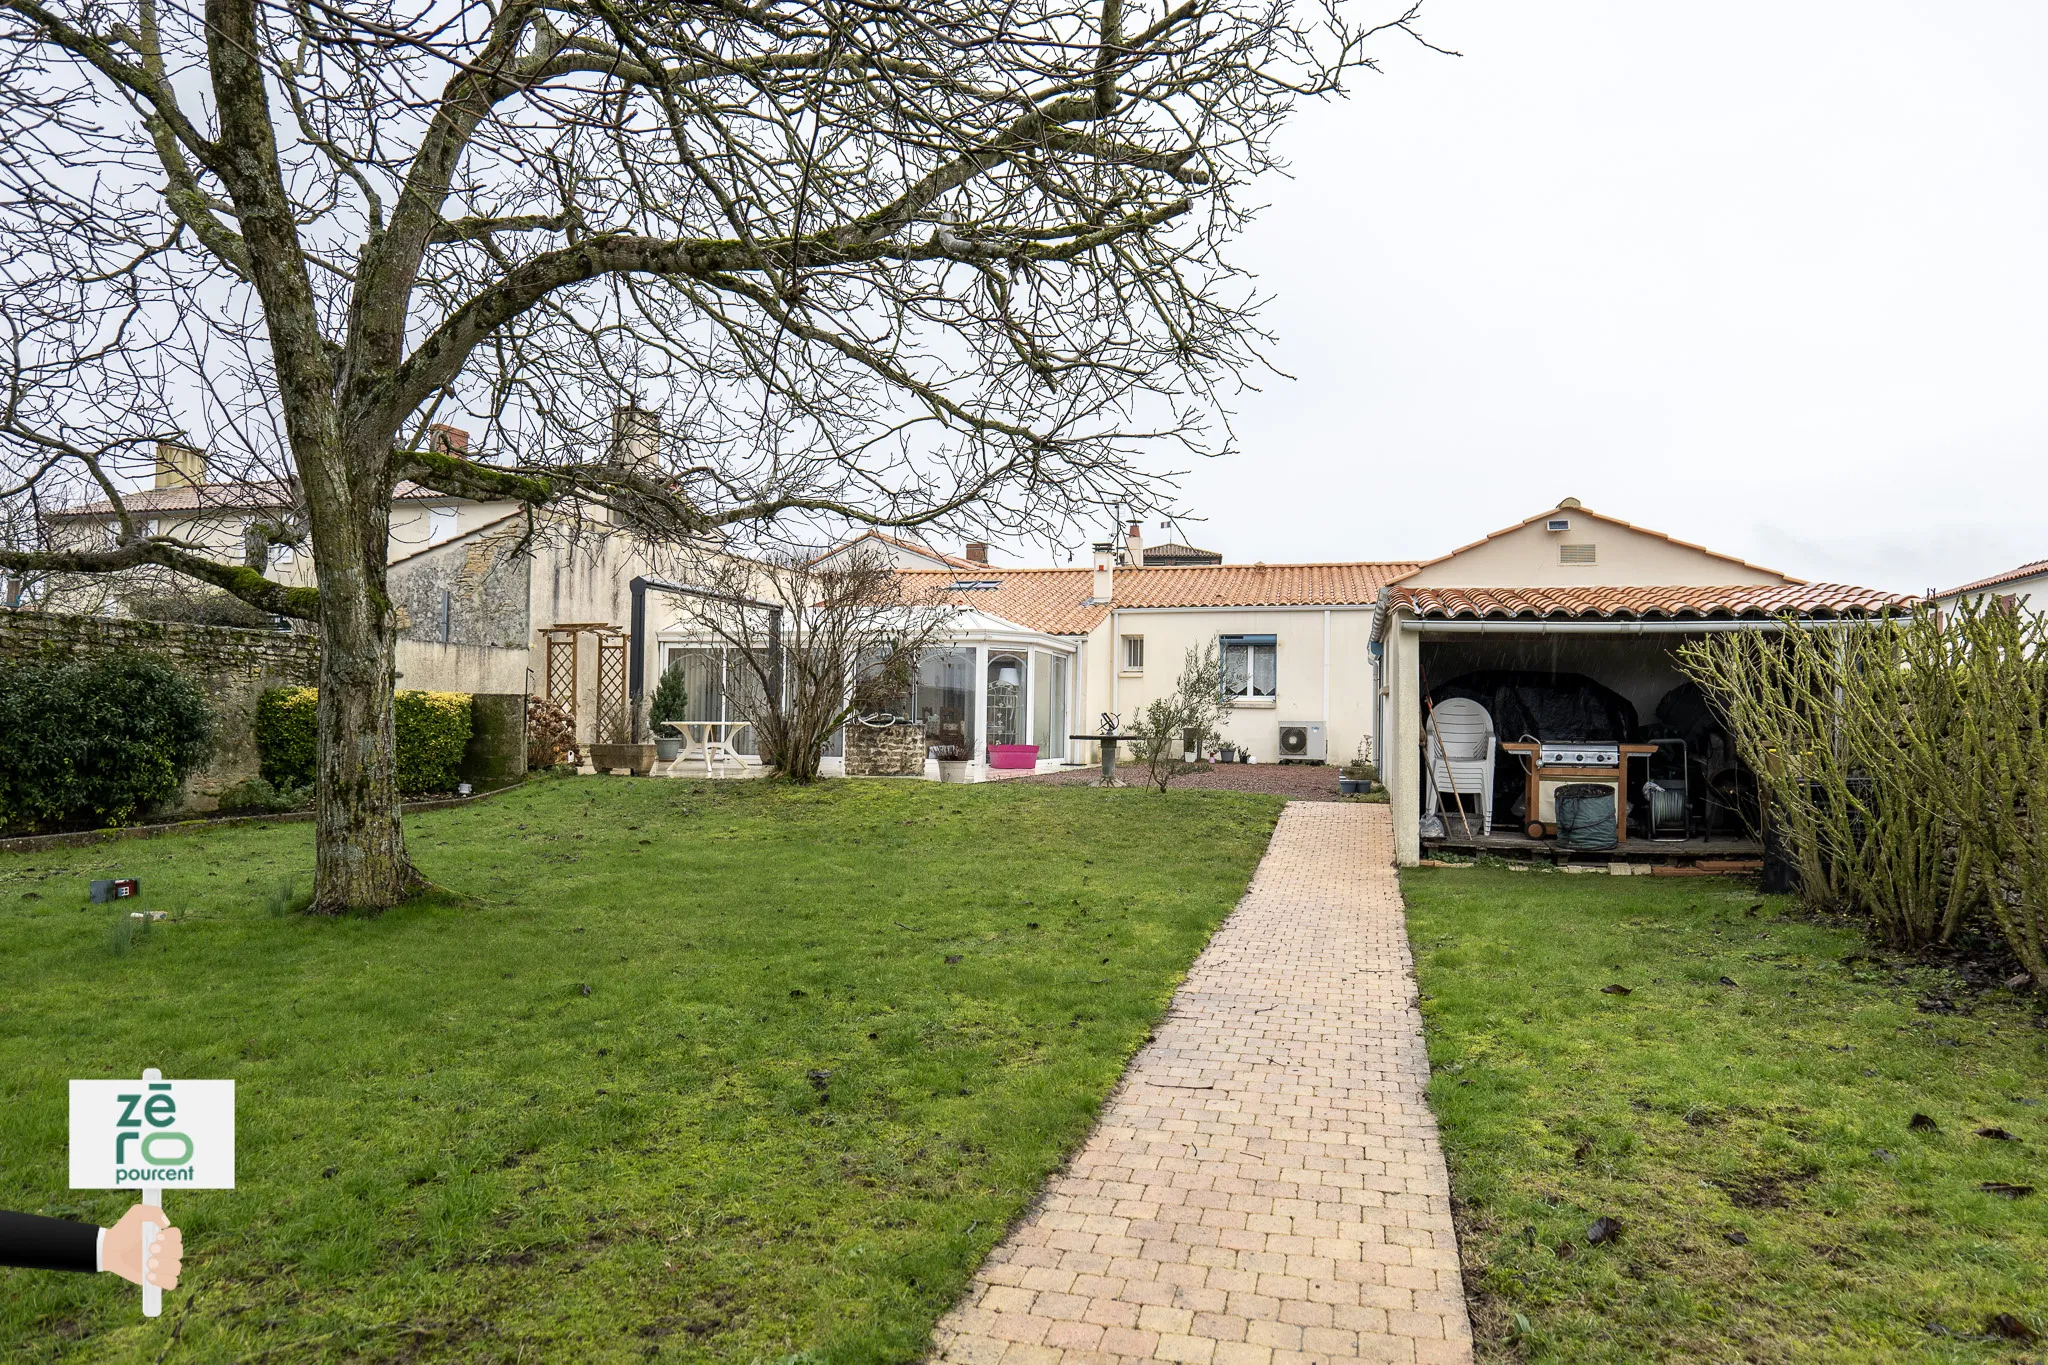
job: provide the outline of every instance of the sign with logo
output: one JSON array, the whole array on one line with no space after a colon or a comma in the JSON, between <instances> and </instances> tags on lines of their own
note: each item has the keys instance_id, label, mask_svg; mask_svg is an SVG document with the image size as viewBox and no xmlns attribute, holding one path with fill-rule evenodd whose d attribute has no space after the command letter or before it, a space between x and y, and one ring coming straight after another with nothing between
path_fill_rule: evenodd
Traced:
<instances>
[{"instance_id":1,"label":"sign with logo","mask_svg":"<svg viewBox=\"0 0 2048 1365\"><path fill-rule=\"evenodd\" d=\"M70 1185L75 1189L229 1189L234 1187L234 1082L230 1080L162 1080L153 1068L142 1080L70 1080Z\"/></svg>"}]
</instances>

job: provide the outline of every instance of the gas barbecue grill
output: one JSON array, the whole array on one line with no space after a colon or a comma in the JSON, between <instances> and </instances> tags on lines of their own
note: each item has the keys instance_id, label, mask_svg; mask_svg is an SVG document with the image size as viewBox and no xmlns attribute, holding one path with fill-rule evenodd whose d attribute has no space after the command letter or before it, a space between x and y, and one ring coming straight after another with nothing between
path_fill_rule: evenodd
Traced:
<instances>
[{"instance_id":1,"label":"gas barbecue grill","mask_svg":"<svg viewBox=\"0 0 2048 1365\"><path fill-rule=\"evenodd\" d=\"M1538 764L1545 767L1598 768L1614 768L1620 765L1621 745L1613 743L1561 742L1544 742L1538 748Z\"/></svg>"},{"instance_id":2,"label":"gas barbecue grill","mask_svg":"<svg viewBox=\"0 0 2048 1365\"><path fill-rule=\"evenodd\" d=\"M1651 754L1656 746L1598 741L1542 741L1526 739L1500 745L1503 750L1519 755L1527 772L1525 807L1525 833L1532 839L1548 838L1556 832L1555 795L1559 787L1579 783L1595 783L1613 786L1616 796L1617 842L1626 841L1627 785L1627 760Z\"/></svg>"}]
</instances>

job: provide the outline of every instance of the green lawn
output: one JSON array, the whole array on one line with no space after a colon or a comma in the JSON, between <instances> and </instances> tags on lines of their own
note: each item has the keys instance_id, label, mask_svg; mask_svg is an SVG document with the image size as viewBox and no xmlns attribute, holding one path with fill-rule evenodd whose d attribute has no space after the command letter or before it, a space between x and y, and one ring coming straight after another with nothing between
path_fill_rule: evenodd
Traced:
<instances>
[{"instance_id":1,"label":"green lawn","mask_svg":"<svg viewBox=\"0 0 2048 1365\"><path fill-rule=\"evenodd\" d=\"M137 1291L113 1278L0 1270L0 1356L8 1360L496 1360L907 1361L920 1355L931 1324L1090 1120L1210 932L1243 891L1279 811L1276 799L1229 793L843 782L818 787L581 778L543 780L494 800L409 821L415 860L450 892L369 920L312 921L268 907L280 878L308 887L311 829L301 823L0 858L0 1206L111 1222L132 1197L66 1190L66 1079L140 1073L237 1080L239 1188L167 1196L186 1235L188 1277L155 1325L142 1322ZM114 910L85 904L88 877L139 876L143 906L182 914L122 953L109 939Z\"/></svg>"},{"instance_id":2,"label":"green lawn","mask_svg":"<svg viewBox=\"0 0 2048 1365\"><path fill-rule=\"evenodd\" d=\"M2024 1329L2048 1335L2048 1038L2041 1012L2009 994L1972 998L1943 972L1873 960L1855 930L1809 922L1733 880L1590 877L1484 868L1403 874L1434 1076L1431 1091L1450 1165L1482 1359L1578 1362L1710 1361L1819 1362L2040 1360L2043 1349L1986 1333L1992 1315L2010 1313ZM1622 1223L1618 1241L1589 1246L1587 1228L1603 1214ZM2016 1201L1980 1191L1983 1181L2039 1187ZM1923 1012L1918 1003L1945 997L1961 1014ZM1908 1128L1916 1112L1935 1120L1934 1132ZM1978 1136L2002 1128L2017 1142Z\"/></svg>"}]
</instances>

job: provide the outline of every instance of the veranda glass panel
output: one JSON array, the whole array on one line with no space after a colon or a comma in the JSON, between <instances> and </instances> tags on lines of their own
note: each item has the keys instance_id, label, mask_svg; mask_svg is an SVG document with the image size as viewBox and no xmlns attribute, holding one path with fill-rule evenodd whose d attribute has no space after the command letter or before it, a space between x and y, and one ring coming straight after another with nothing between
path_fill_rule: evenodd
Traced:
<instances>
[{"instance_id":1,"label":"veranda glass panel","mask_svg":"<svg viewBox=\"0 0 2048 1365\"><path fill-rule=\"evenodd\" d=\"M1050 656L1050 730L1051 742L1049 747L1042 748L1040 757L1063 760L1068 752L1067 736L1070 730L1067 711L1069 658L1062 655Z\"/></svg>"},{"instance_id":2,"label":"veranda glass panel","mask_svg":"<svg viewBox=\"0 0 2048 1365\"><path fill-rule=\"evenodd\" d=\"M1033 657L1033 741L1038 747L1040 761L1060 760L1066 752L1066 680L1067 660L1064 656L1036 652Z\"/></svg>"},{"instance_id":3,"label":"veranda glass panel","mask_svg":"<svg viewBox=\"0 0 2048 1365\"><path fill-rule=\"evenodd\" d=\"M913 705L914 716L925 723L927 745L953 747L963 758L975 747L974 706L975 698L974 651L965 649L926 651L921 661Z\"/></svg>"},{"instance_id":4,"label":"veranda glass panel","mask_svg":"<svg viewBox=\"0 0 2048 1365\"><path fill-rule=\"evenodd\" d=\"M1033 704L1032 709L1032 743L1038 747L1040 760L1053 757L1049 690L1051 682L1050 656L1040 652L1033 652L1032 659Z\"/></svg>"},{"instance_id":5,"label":"veranda glass panel","mask_svg":"<svg viewBox=\"0 0 2048 1365\"><path fill-rule=\"evenodd\" d=\"M996 745L1014 745L1022 742L1027 676L1025 661L1022 656L1004 653L991 655L988 666L988 695L987 708L989 743Z\"/></svg>"},{"instance_id":6,"label":"veranda glass panel","mask_svg":"<svg viewBox=\"0 0 2048 1365\"><path fill-rule=\"evenodd\" d=\"M723 701L722 671L722 651L716 648L670 647L666 655L667 667L679 662L683 665L687 694L684 718L695 721L720 720Z\"/></svg>"}]
</instances>

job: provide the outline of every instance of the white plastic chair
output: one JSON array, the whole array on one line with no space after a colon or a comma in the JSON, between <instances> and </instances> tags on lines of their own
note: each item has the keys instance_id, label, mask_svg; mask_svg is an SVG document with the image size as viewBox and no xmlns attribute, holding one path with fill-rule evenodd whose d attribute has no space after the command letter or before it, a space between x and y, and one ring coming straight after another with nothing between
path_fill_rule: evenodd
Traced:
<instances>
[{"instance_id":1,"label":"white plastic chair","mask_svg":"<svg viewBox=\"0 0 2048 1365\"><path fill-rule=\"evenodd\" d=\"M1454 795L1454 799L1477 794L1484 834L1491 835L1496 741L1493 719L1483 706L1471 699L1459 698L1437 703L1425 728L1425 757L1428 775L1427 808L1439 812L1444 795Z\"/></svg>"}]
</instances>

